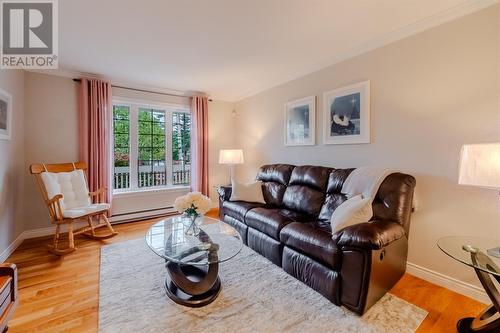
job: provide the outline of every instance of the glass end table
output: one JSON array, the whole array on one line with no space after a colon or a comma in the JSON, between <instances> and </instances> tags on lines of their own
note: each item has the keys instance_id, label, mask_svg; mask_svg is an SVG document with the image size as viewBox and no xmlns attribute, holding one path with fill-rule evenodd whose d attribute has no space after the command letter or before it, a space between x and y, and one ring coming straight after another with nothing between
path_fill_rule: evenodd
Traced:
<instances>
[{"instance_id":1,"label":"glass end table","mask_svg":"<svg viewBox=\"0 0 500 333\"><path fill-rule=\"evenodd\" d=\"M500 258L495 257L488 254L488 250L496 247L500 244L500 240L487 239L471 237L450 236L438 239L437 246L446 254L452 258L474 269L482 285L492 302L492 304L482 311L479 315L474 318L464 318L458 321L457 326L457 330L461 333L478 332L485 333L500 332L500 292L495 285L494 279L500 284Z\"/></svg>"},{"instance_id":2,"label":"glass end table","mask_svg":"<svg viewBox=\"0 0 500 333\"><path fill-rule=\"evenodd\" d=\"M145 236L147 244L152 251L165 260L168 273L165 280L165 287L167 295L178 304L191 307L200 307L208 304L215 300L221 289L221 283L218 275L219 263L229 260L234 257L241 251L243 245L240 234L231 226L218 220L202 216L198 218L196 232L192 232L190 219L182 216L177 216L159 221L150 228Z\"/></svg>"}]
</instances>

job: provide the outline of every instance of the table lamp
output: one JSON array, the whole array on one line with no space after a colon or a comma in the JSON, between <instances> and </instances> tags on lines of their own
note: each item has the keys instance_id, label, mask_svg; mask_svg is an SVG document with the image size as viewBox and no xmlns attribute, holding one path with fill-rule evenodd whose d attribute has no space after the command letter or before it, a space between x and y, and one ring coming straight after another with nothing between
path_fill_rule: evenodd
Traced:
<instances>
[{"instance_id":1,"label":"table lamp","mask_svg":"<svg viewBox=\"0 0 500 333\"><path fill-rule=\"evenodd\" d=\"M219 164L225 164L230 166L230 181L232 181L234 176L234 171L235 165L244 163L243 150L239 149L221 149L219 155Z\"/></svg>"},{"instance_id":2,"label":"table lamp","mask_svg":"<svg viewBox=\"0 0 500 333\"><path fill-rule=\"evenodd\" d=\"M464 145L461 150L459 166L459 176L458 183L462 185L467 185L481 187L500 191L500 143L489 143L485 144L472 144ZM500 258L500 246L487 250L489 255Z\"/></svg>"}]
</instances>

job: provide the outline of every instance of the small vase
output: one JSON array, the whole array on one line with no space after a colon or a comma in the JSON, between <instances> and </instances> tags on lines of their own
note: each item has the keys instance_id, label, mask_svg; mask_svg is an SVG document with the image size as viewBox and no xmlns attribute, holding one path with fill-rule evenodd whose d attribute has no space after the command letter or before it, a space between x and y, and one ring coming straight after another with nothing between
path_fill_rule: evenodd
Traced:
<instances>
[{"instance_id":1,"label":"small vase","mask_svg":"<svg viewBox=\"0 0 500 333\"><path fill-rule=\"evenodd\" d=\"M186 230L185 228L185 234L188 235L198 236L200 232L201 229L197 226L196 222L197 218L201 215L189 215L187 216L189 219L189 224L187 228Z\"/></svg>"}]
</instances>

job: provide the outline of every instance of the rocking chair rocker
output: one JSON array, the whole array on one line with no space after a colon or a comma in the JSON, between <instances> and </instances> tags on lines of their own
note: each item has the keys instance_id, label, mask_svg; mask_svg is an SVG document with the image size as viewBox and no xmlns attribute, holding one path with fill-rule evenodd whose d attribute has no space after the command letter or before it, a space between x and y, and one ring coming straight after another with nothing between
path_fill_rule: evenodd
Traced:
<instances>
[{"instance_id":1,"label":"rocking chair rocker","mask_svg":"<svg viewBox=\"0 0 500 333\"><path fill-rule=\"evenodd\" d=\"M107 218L106 213L110 208L110 204L106 203L98 203L104 196L106 188L101 188L93 192L89 192L84 171L88 168L84 162L78 162L74 163L54 164L32 164L29 171L35 176L36 182L47 206L52 223L56 225L56 229L53 241L53 245L49 247L49 251L57 255L64 255L72 252L76 250L74 242L74 235L82 234L92 239L107 239L117 235ZM61 226L67 224L68 240L68 246L61 248L59 243L61 232ZM87 221L87 226L74 230L73 223L80 220ZM95 230L105 226L109 232L102 234L98 234ZM98 224L93 224L95 219Z\"/></svg>"}]
</instances>

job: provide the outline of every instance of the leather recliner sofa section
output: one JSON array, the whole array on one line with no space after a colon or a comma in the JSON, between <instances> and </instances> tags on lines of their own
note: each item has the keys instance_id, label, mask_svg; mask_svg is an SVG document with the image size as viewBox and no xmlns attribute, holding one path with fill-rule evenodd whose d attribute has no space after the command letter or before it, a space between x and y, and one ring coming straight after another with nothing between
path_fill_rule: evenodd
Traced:
<instances>
[{"instance_id":1,"label":"leather recliner sofa section","mask_svg":"<svg viewBox=\"0 0 500 333\"><path fill-rule=\"evenodd\" d=\"M329 221L334 210L347 199L341 192L344 181L353 169L339 169L317 166L295 166L286 164L262 165L256 179L261 181L265 204L229 200L231 195L231 187L222 186L218 189L220 219L238 229L245 244L321 294L337 305L342 305L359 314L363 314L395 284L405 272L408 246L408 237L415 181L414 177L401 173L393 173L382 182L373 204L373 216L371 221L347 227L333 234Z\"/></svg>"}]
</instances>

